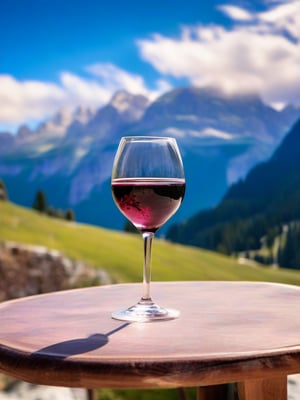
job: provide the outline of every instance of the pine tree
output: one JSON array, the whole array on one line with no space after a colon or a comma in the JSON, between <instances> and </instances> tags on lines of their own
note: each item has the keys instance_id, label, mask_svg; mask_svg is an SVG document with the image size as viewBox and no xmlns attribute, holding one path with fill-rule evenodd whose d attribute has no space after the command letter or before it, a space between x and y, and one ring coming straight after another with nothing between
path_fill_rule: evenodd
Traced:
<instances>
[{"instance_id":1,"label":"pine tree","mask_svg":"<svg viewBox=\"0 0 300 400\"><path fill-rule=\"evenodd\" d=\"M66 209L65 215L65 219L68 221L74 221L75 219L75 214L73 210L72 209L68 209L67 211Z\"/></svg>"},{"instance_id":2,"label":"pine tree","mask_svg":"<svg viewBox=\"0 0 300 400\"><path fill-rule=\"evenodd\" d=\"M282 249L280 249L278 257L279 261L279 265L282 267L294 269L300 269L300 223L295 221L289 224L287 233L285 243Z\"/></svg>"},{"instance_id":3,"label":"pine tree","mask_svg":"<svg viewBox=\"0 0 300 400\"><path fill-rule=\"evenodd\" d=\"M3 181L0 178L0 200L4 200L4 201L8 200L8 195L6 187Z\"/></svg>"},{"instance_id":4,"label":"pine tree","mask_svg":"<svg viewBox=\"0 0 300 400\"><path fill-rule=\"evenodd\" d=\"M42 213L46 213L47 211L47 202L45 194L42 190L38 190L36 194L34 202L32 208Z\"/></svg>"}]
</instances>

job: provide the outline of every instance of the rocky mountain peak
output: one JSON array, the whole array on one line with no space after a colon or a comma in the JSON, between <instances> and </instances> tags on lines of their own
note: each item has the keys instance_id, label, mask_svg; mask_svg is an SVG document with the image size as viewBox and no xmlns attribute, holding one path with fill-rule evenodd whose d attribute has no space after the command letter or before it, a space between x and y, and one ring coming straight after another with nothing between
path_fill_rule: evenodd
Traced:
<instances>
[{"instance_id":1,"label":"rocky mountain peak","mask_svg":"<svg viewBox=\"0 0 300 400\"><path fill-rule=\"evenodd\" d=\"M32 130L26 125L21 125L18 130L17 132L17 136L18 140L22 140L26 139L32 134Z\"/></svg>"},{"instance_id":2,"label":"rocky mountain peak","mask_svg":"<svg viewBox=\"0 0 300 400\"><path fill-rule=\"evenodd\" d=\"M45 135L45 134L56 135L63 135L66 129L71 123L73 118L72 113L72 111L68 108L64 108L60 110L50 118L39 126L37 130L37 133Z\"/></svg>"},{"instance_id":3,"label":"rocky mountain peak","mask_svg":"<svg viewBox=\"0 0 300 400\"><path fill-rule=\"evenodd\" d=\"M73 113L73 119L82 123L82 124L86 124L95 114L96 111L89 107L86 107L82 105L76 108Z\"/></svg>"},{"instance_id":4,"label":"rocky mountain peak","mask_svg":"<svg viewBox=\"0 0 300 400\"><path fill-rule=\"evenodd\" d=\"M135 95L128 92L124 90L122 90L115 93L110 102L110 106L111 105L124 117L129 120L138 120L143 114L148 106L150 102L145 96L141 95Z\"/></svg>"}]
</instances>

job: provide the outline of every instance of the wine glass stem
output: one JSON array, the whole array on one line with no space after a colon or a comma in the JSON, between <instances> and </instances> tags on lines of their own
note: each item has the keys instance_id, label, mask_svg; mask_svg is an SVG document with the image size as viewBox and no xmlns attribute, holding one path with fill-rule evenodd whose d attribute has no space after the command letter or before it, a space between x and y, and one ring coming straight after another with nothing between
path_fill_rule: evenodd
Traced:
<instances>
[{"instance_id":1,"label":"wine glass stem","mask_svg":"<svg viewBox=\"0 0 300 400\"><path fill-rule=\"evenodd\" d=\"M152 241L154 236L154 232L143 232L142 237L143 235L144 251L144 258L143 279L143 295L141 299L142 302L151 302L152 300L150 294L151 271L151 261Z\"/></svg>"}]
</instances>

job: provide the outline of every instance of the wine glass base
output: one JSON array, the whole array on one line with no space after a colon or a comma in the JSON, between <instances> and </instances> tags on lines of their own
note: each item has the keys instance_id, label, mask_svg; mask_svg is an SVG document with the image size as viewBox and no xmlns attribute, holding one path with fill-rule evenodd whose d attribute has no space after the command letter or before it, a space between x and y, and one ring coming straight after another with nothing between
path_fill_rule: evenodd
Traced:
<instances>
[{"instance_id":1,"label":"wine glass base","mask_svg":"<svg viewBox=\"0 0 300 400\"><path fill-rule=\"evenodd\" d=\"M146 304L141 303L137 303L137 304L133 306L126 309L116 311L112 313L112 318L119 320L134 322L149 322L154 321L169 320L174 319L179 317L180 313L178 310L166 308L163 308L154 303Z\"/></svg>"}]
</instances>

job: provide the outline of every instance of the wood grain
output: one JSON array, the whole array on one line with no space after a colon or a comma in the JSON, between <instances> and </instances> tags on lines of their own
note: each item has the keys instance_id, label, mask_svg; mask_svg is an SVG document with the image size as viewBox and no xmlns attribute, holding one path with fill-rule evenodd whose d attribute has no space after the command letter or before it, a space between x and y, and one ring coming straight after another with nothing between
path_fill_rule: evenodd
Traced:
<instances>
[{"instance_id":1,"label":"wood grain","mask_svg":"<svg viewBox=\"0 0 300 400\"><path fill-rule=\"evenodd\" d=\"M127 323L111 319L111 311L131 305L140 297L141 284L114 285L59 292L16 300L0 304L0 372L30 382L41 384L91 388L135 388L176 387L223 384L230 382L241 382L260 379L266 380L284 377L288 374L300 372L300 288L292 286L266 283L234 282L175 282L171 283L154 283L152 290L154 299L162 305L179 309L182 315L176 320L151 323Z\"/></svg>"},{"instance_id":2,"label":"wood grain","mask_svg":"<svg viewBox=\"0 0 300 400\"><path fill-rule=\"evenodd\" d=\"M238 394L239 400L275 400L287 400L287 377L282 377L274 379L267 379L249 380L238 384Z\"/></svg>"}]
</instances>

